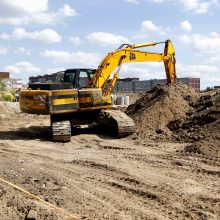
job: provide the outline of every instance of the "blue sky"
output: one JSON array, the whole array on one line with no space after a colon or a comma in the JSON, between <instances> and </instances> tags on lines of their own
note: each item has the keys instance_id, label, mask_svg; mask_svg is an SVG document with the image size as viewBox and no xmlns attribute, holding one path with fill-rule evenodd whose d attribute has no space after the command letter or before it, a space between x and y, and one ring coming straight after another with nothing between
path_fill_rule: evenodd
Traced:
<instances>
[{"instance_id":1,"label":"blue sky","mask_svg":"<svg viewBox=\"0 0 220 220\"><path fill-rule=\"evenodd\" d=\"M220 85L220 26L216 24L220 19L220 0L214 0L94 0L18 0L14 1L0 0L0 71L10 71L12 77L23 79L26 83L29 76L51 73L69 68L80 67L87 67L96 68L104 56L109 52L117 48L123 43L142 43L152 41L163 41L171 38L176 51L177 71L177 77L201 77L201 88L209 86ZM143 79L165 78L163 63L132 63L123 66L120 77L138 77ZM164 47L151 47L148 51L162 52Z\"/></svg>"}]
</instances>

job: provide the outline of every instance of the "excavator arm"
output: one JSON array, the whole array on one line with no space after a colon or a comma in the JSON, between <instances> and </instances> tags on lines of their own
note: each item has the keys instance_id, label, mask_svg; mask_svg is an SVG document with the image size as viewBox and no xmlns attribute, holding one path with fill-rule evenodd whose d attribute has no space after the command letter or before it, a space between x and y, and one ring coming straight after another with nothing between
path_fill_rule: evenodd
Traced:
<instances>
[{"instance_id":1,"label":"excavator arm","mask_svg":"<svg viewBox=\"0 0 220 220\"><path fill-rule=\"evenodd\" d=\"M110 53L103 59L89 84L89 87L102 88L103 94L105 96L109 96L111 93L113 87L117 80L119 73L120 68L123 63L140 62L164 62L165 69L167 81L169 83L176 83L175 55L175 51L171 41L167 40L168 41L158 43L156 42L150 42L143 44L123 45L116 50ZM156 53L144 51L136 50L137 48L141 48L145 47L154 46L165 42L164 53ZM111 82L108 90L104 92L105 85L114 69L118 67L118 69L115 74Z\"/></svg>"}]
</instances>

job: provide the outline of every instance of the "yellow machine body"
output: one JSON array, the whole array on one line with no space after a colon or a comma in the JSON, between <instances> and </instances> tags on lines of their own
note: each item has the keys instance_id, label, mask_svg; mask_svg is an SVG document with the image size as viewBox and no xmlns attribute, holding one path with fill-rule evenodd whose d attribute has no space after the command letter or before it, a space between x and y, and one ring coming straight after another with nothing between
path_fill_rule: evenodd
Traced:
<instances>
[{"instance_id":1,"label":"yellow machine body","mask_svg":"<svg viewBox=\"0 0 220 220\"><path fill-rule=\"evenodd\" d=\"M55 114L70 113L86 111L101 109L111 108L111 99L107 99L104 97L102 97L102 92L100 88L92 88L88 89L73 89L51 90L22 90L20 97L20 107L22 111L26 113L37 114Z\"/></svg>"}]
</instances>

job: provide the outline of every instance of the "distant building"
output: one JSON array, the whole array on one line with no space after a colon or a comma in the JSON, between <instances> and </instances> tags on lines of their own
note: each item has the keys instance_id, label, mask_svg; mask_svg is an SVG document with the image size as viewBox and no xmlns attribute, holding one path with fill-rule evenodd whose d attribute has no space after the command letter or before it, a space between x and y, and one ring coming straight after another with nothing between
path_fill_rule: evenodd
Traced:
<instances>
[{"instance_id":1,"label":"distant building","mask_svg":"<svg viewBox=\"0 0 220 220\"><path fill-rule=\"evenodd\" d=\"M135 77L130 77L126 78L122 78L124 79L118 78L117 82L118 81L124 81L122 82L129 81L139 81L139 78Z\"/></svg>"},{"instance_id":2,"label":"distant building","mask_svg":"<svg viewBox=\"0 0 220 220\"><path fill-rule=\"evenodd\" d=\"M8 72L0 72L0 80L2 80L5 84L7 88L17 89L21 89L22 87L22 79L20 79L10 78L10 73Z\"/></svg>"},{"instance_id":3,"label":"distant building","mask_svg":"<svg viewBox=\"0 0 220 220\"><path fill-rule=\"evenodd\" d=\"M9 79L9 77L10 73L8 72L0 72L0 80L5 79Z\"/></svg>"},{"instance_id":4,"label":"distant building","mask_svg":"<svg viewBox=\"0 0 220 220\"><path fill-rule=\"evenodd\" d=\"M22 80L21 79L17 79L11 78L12 79L7 79L3 80L5 83L7 88L17 89L21 89L23 87L22 84Z\"/></svg>"},{"instance_id":5,"label":"distant building","mask_svg":"<svg viewBox=\"0 0 220 220\"><path fill-rule=\"evenodd\" d=\"M214 89L220 89L220 86L214 86Z\"/></svg>"},{"instance_id":6,"label":"distant building","mask_svg":"<svg viewBox=\"0 0 220 220\"><path fill-rule=\"evenodd\" d=\"M195 89L195 91L199 92L200 90L200 78L187 77L185 78L177 78L177 82L179 83L188 84L186 85L190 86Z\"/></svg>"},{"instance_id":7,"label":"distant building","mask_svg":"<svg viewBox=\"0 0 220 220\"><path fill-rule=\"evenodd\" d=\"M129 78L134 80L120 79L118 80L115 86L114 91L115 92L130 92L134 93L139 92L144 92L150 90L155 86L159 84L166 84L168 80L164 79L159 79L145 80L139 81L139 79L137 78ZM186 84L190 86L196 90L194 91L200 91L200 78L197 78L187 77L185 78L178 78L177 81L179 83Z\"/></svg>"}]
</instances>

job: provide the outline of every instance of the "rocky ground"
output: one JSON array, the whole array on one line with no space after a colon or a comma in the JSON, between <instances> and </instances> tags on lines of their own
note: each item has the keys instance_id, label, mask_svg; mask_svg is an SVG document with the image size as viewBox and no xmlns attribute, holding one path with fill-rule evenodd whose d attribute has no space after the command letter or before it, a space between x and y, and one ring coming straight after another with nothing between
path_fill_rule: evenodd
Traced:
<instances>
[{"instance_id":1,"label":"rocky ground","mask_svg":"<svg viewBox=\"0 0 220 220\"><path fill-rule=\"evenodd\" d=\"M142 95L127 111L130 116L134 118L137 126L137 133L127 138L116 139L103 132L92 129L75 129L70 143L54 143L50 141L49 124L49 118L44 116L31 115L20 113L16 103L0 103L0 219L25 219L31 211L37 219L127 219L161 219L193 219L216 220L220 219L220 176L219 117L219 93L215 92L203 94L198 94L187 87L177 85L173 87L165 86L157 87L152 91ZM6 180L24 189L49 203L45 204L18 190L1 180ZM63 210L73 214L76 218L68 216ZM62 209L62 211L48 205L50 204Z\"/></svg>"}]
</instances>

